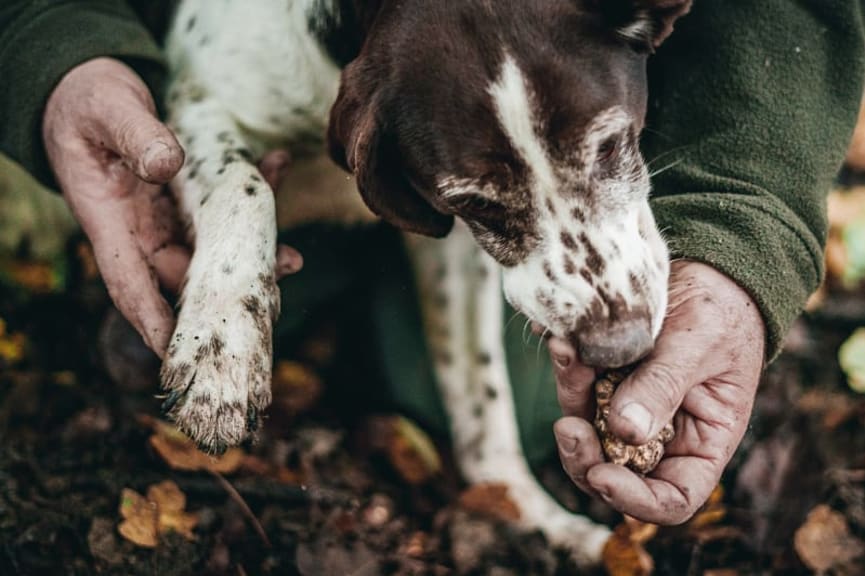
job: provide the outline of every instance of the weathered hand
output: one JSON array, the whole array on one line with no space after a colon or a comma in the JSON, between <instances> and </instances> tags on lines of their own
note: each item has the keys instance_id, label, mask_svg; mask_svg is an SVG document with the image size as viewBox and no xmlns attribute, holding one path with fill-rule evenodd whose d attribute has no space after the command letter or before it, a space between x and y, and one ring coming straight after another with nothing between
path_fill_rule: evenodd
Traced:
<instances>
[{"instance_id":1,"label":"weathered hand","mask_svg":"<svg viewBox=\"0 0 865 576\"><path fill-rule=\"evenodd\" d=\"M709 496L746 431L763 364L765 331L763 320L750 296L726 276L706 264L679 261L672 265L668 314L654 350L618 388L612 400L609 422L612 432L630 444L641 444L657 434L664 424L673 418L676 434L659 466L645 478L621 466L605 463L596 432L591 423L594 413L593 370L580 364L572 347L564 340L552 339L548 344L555 365L559 401L565 416L554 425L560 457L566 471L580 489L601 497L618 511L645 521L662 524L678 524L690 518Z\"/></svg>"},{"instance_id":2,"label":"weathered hand","mask_svg":"<svg viewBox=\"0 0 865 576\"><path fill-rule=\"evenodd\" d=\"M176 292L184 278L189 262L189 252L184 245L175 204L161 185L171 180L183 165L184 153L171 131L157 119L153 100L146 86L132 70L119 61L107 58L98 58L86 62L69 71L54 90L46 105L43 121L43 137L48 158L66 200L93 246L97 264L114 303L142 336L149 347L162 357L175 322L172 310L159 291L159 284ZM279 247L277 273L283 275L299 269L302 264L299 254L286 247Z\"/></svg>"}]
</instances>

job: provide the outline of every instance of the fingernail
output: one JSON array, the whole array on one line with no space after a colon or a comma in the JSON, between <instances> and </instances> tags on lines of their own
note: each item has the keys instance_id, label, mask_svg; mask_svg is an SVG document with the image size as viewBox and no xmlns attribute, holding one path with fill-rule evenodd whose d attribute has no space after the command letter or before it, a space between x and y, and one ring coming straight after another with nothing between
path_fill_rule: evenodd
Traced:
<instances>
[{"instance_id":1,"label":"fingernail","mask_svg":"<svg viewBox=\"0 0 865 576\"><path fill-rule=\"evenodd\" d=\"M158 177L163 175L158 173L162 171L162 164L166 159L166 154L170 148L164 143L160 141L156 141L149 146L145 151L142 158L141 163L143 174L149 178Z\"/></svg>"},{"instance_id":2,"label":"fingernail","mask_svg":"<svg viewBox=\"0 0 865 576\"><path fill-rule=\"evenodd\" d=\"M651 430L653 418L648 409L643 405L636 402L632 402L625 405L619 412L620 416L629 422L634 429L642 436L648 436Z\"/></svg>"},{"instance_id":3,"label":"fingernail","mask_svg":"<svg viewBox=\"0 0 865 576\"><path fill-rule=\"evenodd\" d=\"M577 438L561 434L556 433L557 442L562 452L567 455L573 455L576 451L578 443Z\"/></svg>"},{"instance_id":4,"label":"fingernail","mask_svg":"<svg viewBox=\"0 0 865 576\"><path fill-rule=\"evenodd\" d=\"M571 358L567 356L557 355L553 355L554 361L558 367L562 369L566 369L571 363Z\"/></svg>"}]
</instances>

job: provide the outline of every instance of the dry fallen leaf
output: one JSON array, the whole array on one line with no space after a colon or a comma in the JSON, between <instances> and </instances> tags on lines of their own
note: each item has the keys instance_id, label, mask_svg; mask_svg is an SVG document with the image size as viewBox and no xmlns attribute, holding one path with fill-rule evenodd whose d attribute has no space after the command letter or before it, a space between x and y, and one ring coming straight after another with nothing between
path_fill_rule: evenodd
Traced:
<instances>
[{"instance_id":1,"label":"dry fallen leaf","mask_svg":"<svg viewBox=\"0 0 865 576\"><path fill-rule=\"evenodd\" d=\"M442 465L438 452L428 435L409 419L399 416L370 418L371 441L375 449L383 451L387 456L390 463L404 481L412 485L420 485L430 480L441 472Z\"/></svg>"},{"instance_id":2,"label":"dry fallen leaf","mask_svg":"<svg viewBox=\"0 0 865 576\"><path fill-rule=\"evenodd\" d=\"M466 511L502 521L518 521L521 515L518 505L509 497L507 484L502 483L483 483L473 485L461 493L458 499L458 505Z\"/></svg>"},{"instance_id":3,"label":"dry fallen leaf","mask_svg":"<svg viewBox=\"0 0 865 576\"><path fill-rule=\"evenodd\" d=\"M154 433L149 440L151 446L170 467L176 470L193 471L201 470L229 474L237 470L243 461L245 456L244 452L237 448L230 448L223 454L219 456L212 456L198 450L194 442L177 429L166 423L156 419L140 418L141 421L153 427Z\"/></svg>"},{"instance_id":4,"label":"dry fallen leaf","mask_svg":"<svg viewBox=\"0 0 865 576\"><path fill-rule=\"evenodd\" d=\"M26 346L26 339L24 335L20 333L14 333L8 334L4 320L0 317L0 366L5 365L12 366L20 362L24 358Z\"/></svg>"},{"instance_id":5,"label":"dry fallen leaf","mask_svg":"<svg viewBox=\"0 0 865 576\"><path fill-rule=\"evenodd\" d=\"M290 416L295 416L307 411L315 405L321 396L323 388L321 380L313 370L298 362L286 361L278 361L274 369L273 376L273 396L275 405L281 408Z\"/></svg>"},{"instance_id":6,"label":"dry fallen leaf","mask_svg":"<svg viewBox=\"0 0 865 576\"><path fill-rule=\"evenodd\" d=\"M719 484L713 491L707 501L698 511L687 524L688 528L691 532L697 532L704 528L718 523L726 517L727 510L723 503L724 491L723 486Z\"/></svg>"},{"instance_id":7,"label":"dry fallen leaf","mask_svg":"<svg viewBox=\"0 0 865 576\"><path fill-rule=\"evenodd\" d=\"M828 215L830 227L825 253L827 272L827 278L849 289L855 288L865 277L865 188L859 187L848 190L835 190L828 195Z\"/></svg>"},{"instance_id":8,"label":"dry fallen leaf","mask_svg":"<svg viewBox=\"0 0 865 576\"><path fill-rule=\"evenodd\" d=\"M171 532L175 532L190 540L196 539L192 531L198 523L198 515L185 512L186 498L174 482L168 480L149 486L146 497L125 487L122 492L119 512L123 519L118 528L119 533L128 540L141 547L153 548L157 546L159 535Z\"/></svg>"},{"instance_id":9,"label":"dry fallen leaf","mask_svg":"<svg viewBox=\"0 0 865 576\"><path fill-rule=\"evenodd\" d=\"M647 576L653 573L654 567L654 561L643 546L643 542L636 541L632 538L630 526L626 523L617 526L605 545L602 552L602 562L608 576Z\"/></svg>"},{"instance_id":10,"label":"dry fallen leaf","mask_svg":"<svg viewBox=\"0 0 865 576\"><path fill-rule=\"evenodd\" d=\"M186 496L173 481L167 480L158 484L152 485L148 488L147 497L148 501L155 503L158 514L158 529L160 534L174 531L190 540L196 538L192 532L198 521L197 514L185 513L186 501Z\"/></svg>"},{"instance_id":11,"label":"dry fallen leaf","mask_svg":"<svg viewBox=\"0 0 865 576\"><path fill-rule=\"evenodd\" d=\"M41 262L35 262L3 259L0 263L0 277L5 277L13 283L24 288L33 293L48 293L59 289L62 285L62 278L49 263Z\"/></svg>"},{"instance_id":12,"label":"dry fallen leaf","mask_svg":"<svg viewBox=\"0 0 865 576\"><path fill-rule=\"evenodd\" d=\"M859 328L843 343L839 349L838 356L840 365L847 377L848 384L853 391L860 393L865 394L865 328Z\"/></svg>"},{"instance_id":13,"label":"dry fallen leaf","mask_svg":"<svg viewBox=\"0 0 865 576\"><path fill-rule=\"evenodd\" d=\"M849 526L844 516L826 505L821 504L815 507L808 515L805 522L796 532L794 538L794 544L796 552L803 563L818 574L823 574L833 568L842 566L865 553L865 543L850 534Z\"/></svg>"},{"instance_id":14,"label":"dry fallen leaf","mask_svg":"<svg viewBox=\"0 0 865 576\"><path fill-rule=\"evenodd\" d=\"M796 402L796 407L800 412L810 415L822 417L821 424L826 430L833 430L846 423L863 411L863 403L846 394L818 389L812 389L804 393Z\"/></svg>"},{"instance_id":15,"label":"dry fallen leaf","mask_svg":"<svg viewBox=\"0 0 865 576\"><path fill-rule=\"evenodd\" d=\"M149 502L142 496L133 490L124 487L122 492L119 512L123 520L118 528L119 533L128 540L141 547L154 548L158 542L158 511L155 503Z\"/></svg>"}]
</instances>

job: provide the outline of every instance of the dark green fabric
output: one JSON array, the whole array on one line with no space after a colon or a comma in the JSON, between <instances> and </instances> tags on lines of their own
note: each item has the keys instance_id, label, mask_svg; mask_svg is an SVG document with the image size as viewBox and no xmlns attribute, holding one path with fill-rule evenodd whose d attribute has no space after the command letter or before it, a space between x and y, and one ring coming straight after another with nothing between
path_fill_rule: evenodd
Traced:
<instances>
[{"instance_id":1,"label":"dark green fabric","mask_svg":"<svg viewBox=\"0 0 865 576\"><path fill-rule=\"evenodd\" d=\"M414 282L399 233L387 225L366 226L347 229L328 225L313 225L281 233L280 241L296 247L304 256L305 265L302 271L281 281L282 307L277 334L277 353L293 344L311 320L335 310L343 323L340 332L351 331L355 322L363 324L359 337L347 344L342 361L353 366L363 363L377 367L360 378L335 378L330 385L346 387L345 392L333 396L336 402L351 398L357 385L364 387L367 395L377 399L365 405L383 409L394 409L416 420L429 430L441 436L448 435L447 418L437 390L424 338ZM544 347L525 330L525 319L508 307L503 313L507 325L505 342L522 442L529 460L535 466L553 454L552 423L560 416L549 358Z\"/></svg>"},{"instance_id":2,"label":"dark green fabric","mask_svg":"<svg viewBox=\"0 0 865 576\"><path fill-rule=\"evenodd\" d=\"M0 5L0 151L14 159L46 185L56 187L42 144L41 131L42 113L52 90L69 70L79 64L98 56L111 56L122 60L134 68L145 80L155 94L161 93L161 82L164 77L160 49L134 9L126 2L113 0L61 1L53 0L1 0ZM147 2L136 2L143 10Z\"/></svg>"},{"instance_id":3,"label":"dark green fabric","mask_svg":"<svg viewBox=\"0 0 865 576\"><path fill-rule=\"evenodd\" d=\"M654 178L653 210L674 255L707 262L736 280L754 297L767 324L767 358L777 355L786 332L823 276L823 248L826 232L825 197L840 166L856 117L864 79L862 3L845 0L696 0L692 12L677 24L675 33L650 62L650 103L643 149L655 170L679 162Z\"/></svg>"}]
</instances>

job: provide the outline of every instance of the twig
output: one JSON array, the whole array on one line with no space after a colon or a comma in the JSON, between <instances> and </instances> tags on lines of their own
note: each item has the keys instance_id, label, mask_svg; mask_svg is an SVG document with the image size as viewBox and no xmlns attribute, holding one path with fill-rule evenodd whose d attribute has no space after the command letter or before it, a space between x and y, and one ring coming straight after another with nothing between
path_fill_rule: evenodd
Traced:
<instances>
[{"instance_id":1,"label":"twig","mask_svg":"<svg viewBox=\"0 0 865 576\"><path fill-rule=\"evenodd\" d=\"M223 475L218 472L210 470L210 472L216 479L229 495L238 505L243 513L251 523L256 532L268 548L273 547L261 524L244 499L241 495L227 479Z\"/></svg>"}]
</instances>

